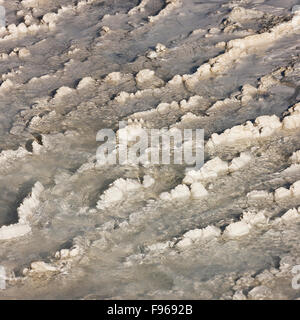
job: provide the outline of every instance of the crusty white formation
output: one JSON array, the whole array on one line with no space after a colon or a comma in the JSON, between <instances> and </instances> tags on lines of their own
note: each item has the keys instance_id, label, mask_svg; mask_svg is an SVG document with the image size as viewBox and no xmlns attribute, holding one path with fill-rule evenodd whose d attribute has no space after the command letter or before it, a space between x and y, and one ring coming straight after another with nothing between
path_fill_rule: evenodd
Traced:
<instances>
[{"instance_id":1,"label":"crusty white formation","mask_svg":"<svg viewBox=\"0 0 300 320\"><path fill-rule=\"evenodd\" d=\"M24 236L31 232L30 221L33 217L36 211L40 204L40 196L44 189L43 185L39 182L36 182L32 189L31 195L24 199L23 203L19 207L17 210L19 219L18 223L7 226L2 226L0 229L0 240L7 240Z\"/></svg>"},{"instance_id":2,"label":"crusty white formation","mask_svg":"<svg viewBox=\"0 0 300 320\"><path fill-rule=\"evenodd\" d=\"M271 116L262 116L257 118L254 123L247 121L245 124L236 126L225 130L222 134L218 134L214 133L209 140L206 145L209 148L213 148L219 145L228 144L228 145L243 141L251 141L257 139L269 137L276 132L282 130L289 130L296 129L300 127L300 104L298 103L289 109L289 115L285 116L282 121L275 115Z\"/></svg>"},{"instance_id":3,"label":"crusty white formation","mask_svg":"<svg viewBox=\"0 0 300 320\"><path fill-rule=\"evenodd\" d=\"M139 181L131 179L124 179L120 178L113 182L108 189L104 191L104 193L100 196L100 200L97 203L97 208L102 210L119 204L131 195L139 191L143 190L143 188L149 188L154 184L155 180L150 176L146 175L142 184Z\"/></svg>"}]
</instances>

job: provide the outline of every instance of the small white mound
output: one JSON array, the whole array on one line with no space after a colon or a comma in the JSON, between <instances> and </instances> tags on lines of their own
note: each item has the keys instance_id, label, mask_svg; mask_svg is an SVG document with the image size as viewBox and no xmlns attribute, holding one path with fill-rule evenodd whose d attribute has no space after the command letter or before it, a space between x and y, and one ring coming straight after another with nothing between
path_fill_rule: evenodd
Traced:
<instances>
[{"instance_id":1,"label":"small white mound","mask_svg":"<svg viewBox=\"0 0 300 320\"><path fill-rule=\"evenodd\" d=\"M141 185L137 180L129 179L124 180L126 179L119 178L121 179L117 179L114 183L114 185L124 192L125 193L126 193L130 192L135 191L141 188Z\"/></svg>"},{"instance_id":2,"label":"small white mound","mask_svg":"<svg viewBox=\"0 0 300 320\"><path fill-rule=\"evenodd\" d=\"M126 144L131 141L131 142L136 141L136 138L143 135L145 131L142 127L142 123L138 122L134 122L132 123L131 123L125 127L118 130L117 132L118 142L121 144Z\"/></svg>"},{"instance_id":3,"label":"small white mound","mask_svg":"<svg viewBox=\"0 0 300 320\"><path fill-rule=\"evenodd\" d=\"M234 172L239 170L246 166L252 159L252 155L250 153L244 152L242 153L241 153L239 157L233 159L230 164L229 167L229 172Z\"/></svg>"},{"instance_id":4,"label":"small white mound","mask_svg":"<svg viewBox=\"0 0 300 320\"><path fill-rule=\"evenodd\" d=\"M258 11L259 10L248 9L241 7L236 7L234 8L233 8L229 15L229 19L233 22L244 22L255 19L257 20L262 18L264 16L264 12Z\"/></svg>"},{"instance_id":5,"label":"small white mound","mask_svg":"<svg viewBox=\"0 0 300 320\"><path fill-rule=\"evenodd\" d=\"M15 224L7 226L2 226L0 229L0 240L8 240L24 236L29 233L31 232L31 227L27 224L22 224L18 223L16 224Z\"/></svg>"},{"instance_id":6,"label":"small white mound","mask_svg":"<svg viewBox=\"0 0 300 320\"><path fill-rule=\"evenodd\" d=\"M165 52L167 48L166 47L166 46L160 43L157 43L156 47L155 48L156 53L160 53Z\"/></svg>"},{"instance_id":7,"label":"small white mound","mask_svg":"<svg viewBox=\"0 0 300 320\"><path fill-rule=\"evenodd\" d=\"M52 12L48 12L50 13L46 13L43 17L42 19L45 23L50 24L51 22L55 22L57 19L57 14Z\"/></svg>"},{"instance_id":8,"label":"small white mound","mask_svg":"<svg viewBox=\"0 0 300 320\"><path fill-rule=\"evenodd\" d=\"M241 237L246 235L249 234L251 228L249 224L244 221L238 221L240 222L233 223L227 226L223 234L226 237L232 239Z\"/></svg>"},{"instance_id":9,"label":"small white mound","mask_svg":"<svg viewBox=\"0 0 300 320\"><path fill-rule=\"evenodd\" d=\"M225 133L219 134L213 133L210 139L207 143L207 147L211 148L222 144L232 144L241 141L250 141L259 137L260 136L259 129L253 125L249 120L245 124L233 127L234 128L227 129L223 132Z\"/></svg>"},{"instance_id":10,"label":"small white mound","mask_svg":"<svg viewBox=\"0 0 300 320\"><path fill-rule=\"evenodd\" d=\"M232 98L227 98L223 100L219 100L212 105L208 110L209 113L219 111L217 110L222 110L222 109L231 107L235 105L239 105L240 103L240 101L234 97Z\"/></svg>"},{"instance_id":11,"label":"small white mound","mask_svg":"<svg viewBox=\"0 0 300 320\"><path fill-rule=\"evenodd\" d=\"M170 103L161 103L152 111L156 111L160 115L168 114L170 112L175 111L179 109L179 104L175 101L174 101Z\"/></svg>"},{"instance_id":12,"label":"small white mound","mask_svg":"<svg viewBox=\"0 0 300 320\"><path fill-rule=\"evenodd\" d=\"M248 293L248 297L251 299L256 300L264 300L273 296L272 291L271 289L265 286L258 286L254 288Z\"/></svg>"},{"instance_id":13,"label":"small white mound","mask_svg":"<svg viewBox=\"0 0 300 320\"><path fill-rule=\"evenodd\" d=\"M185 99L180 102L180 108L184 111L188 110L199 105L201 102L203 98L201 96L197 95L190 97L188 101L185 100Z\"/></svg>"},{"instance_id":14,"label":"small white mound","mask_svg":"<svg viewBox=\"0 0 300 320\"><path fill-rule=\"evenodd\" d=\"M149 22L153 23L154 22L158 21L161 17L165 17L169 15L171 11L175 9L176 8L180 7L182 4L183 3L179 0L165 0L166 6L155 16L149 16L148 18Z\"/></svg>"},{"instance_id":15,"label":"small white mound","mask_svg":"<svg viewBox=\"0 0 300 320\"><path fill-rule=\"evenodd\" d=\"M294 152L292 156L291 155L291 159L292 163L296 164L300 164L300 150L299 150L295 152Z\"/></svg>"},{"instance_id":16,"label":"small white mound","mask_svg":"<svg viewBox=\"0 0 300 320\"><path fill-rule=\"evenodd\" d=\"M266 226L268 223L268 219L266 216L264 211L261 211L257 213L252 211L248 211L250 212L244 212L242 217L240 221L231 224L227 226L223 234L224 238L233 239L239 238L249 234L252 228L255 227Z\"/></svg>"},{"instance_id":17,"label":"small white mound","mask_svg":"<svg viewBox=\"0 0 300 320\"><path fill-rule=\"evenodd\" d=\"M175 189L171 190L171 196L173 200L182 200L190 198L190 191L188 187L184 184L182 184L177 186L176 185Z\"/></svg>"},{"instance_id":18,"label":"small white mound","mask_svg":"<svg viewBox=\"0 0 300 320\"><path fill-rule=\"evenodd\" d=\"M188 90L195 91L197 86L201 80L204 80L217 75L222 74L232 67L232 65L238 63L247 56L260 50L265 50L275 42L275 41L299 31L300 25L300 15L295 15L291 21L279 24L272 28L270 32L263 32L265 33L251 35L241 39L230 40L227 44L225 53L221 54L214 58L210 59L208 63L201 65L193 75L183 75L183 79ZM236 18L241 19L242 17L237 11L236 15L233 10L232 17L234 19ZM250 16L256 15L260 13L257 12L251 12ZM248 10L246 9L235 9L238 10ZM244 17L247 16L244 12Z\"/></svg>"},{"instance_id":19,"label":"small white mound","mask_svg":"<svg viewBox=\"0 0 300 320\"><path fill-rule=\"evenodd\" d=\"M110 206L123 200L124 195L122 191L123 190L121 190L115 186L113 186L106 190L103 195L101 195L100 199L97 203L97 208L100 209L105 209L106 207L110 207Z\"/></svg>"},{"instance_id":20,"label":"small white mound","mask_svg":"<svg viewBox=\"0 0 300 320\"><path fill-rule=\"evenodd\" d=\"M56 272L58 269L55 267L49 264L42 261L31 262L31 271L34 272L39 273Z\"/></svg>"},{"instance_id":21,"label":"small white mound","mask_svg":"<svg viewBox=\"0 0 300 320\"><path fill-rule=\"evenodd\" d=\"M292 193L290 189L287 189L283 187L279 187L281 188L276 189L274 193L274 197L276 202L279 202L280 200L292 197Z\"/></svg>"},{"instance_id":22,"label":"small white mound","mask_svg":"<svg viewBox=\"0 0 300 320\"><path fill-rule=\"evenodd\" d=\"M201 229L193 229L195 230L191 230L187 232L183 235L183 238L188 238L192 240L193 241L195 241L201 239L203 234L203 230Z\"/></svg>"},{"instance_id":23,"label":"small white mound","mask_svg":"<svg viewBox=\"0 0 300 320\"><path fill-rule=\"evenodd\" d=\"M289 110L290 115L285 117L283 120L283 128L287 130L291 130L299 128L300 124L300 103L297 103L291 108Z\"/></svg>"},{"instance_id":24,"label":"small white mound","mask_svg":"<svg viewBox=\"0 0 300 320\"><path fill-rule=\"evenodd\" d=\"M178 185L173 189L169 192L164 192L160 194L160 199L164 201L171 201L175 200L184 201L188 200L191 196L191 192L188 186L184 184L179 184L181 185Z\"/></svg>"},{"instance_id":25,"label":"small white mound","mask_svg":"<svg viewBox=\"0 0 300 320\"><path fill-rule=\"evenodd\" d=\"M296 129L300 126L300 114L293 114L289 116L288 116L283 119L283 128L287 130L291 130Z\"/></svg>"},{"instance_id":26,"label":"small white mound","mask_svg":"<svg viewBox=\"0 0 300 320\"><path fill-rule=\"evenodd\" d=\"M56 252L55 254L55 258L57 259L64 260L76 257L79 255L83 254L84 251L83 248L78 245L75 244L72 248L68 249L61 249L61 250Z\"/></svg>"},{"instance_id":27,"label":"small white mound","mask_svg":"<svg viewBox=\"0 0 300 320\"><path fill-rule=\"evenodd\" d=\"M257 88L249 84L245 84L242 88L242 92L243 96L253 96L257 94L258 90Z\"/></svg>"},{"instance_id":28,"label":"small white mound","mask_svg":"<svg viewBox=\"0 0 300 320\"><path fill-rule=\"evenodd\" d=\"M252 227L253 226L267 225L268 219L265 215L264 211L261 211L257 213L252 211L248 211L250 212L244 212L243 215L241 222L242 221L246 223Z\"/></svg>"},{"instance_id":29,"label":"small white mound","mask_svg":"<svg viewBox=\"0 0 300 320\"><path fill-rule=\"evenodd\" d=\"M228 173L228 163L222 160L218 157L216 157L211 160L207 161L200 170L192 170L188 172L183 180L183 183L187 184L191 184L203 180L215 179L218 175Z\"/></svg>"},{"instance_id":30,"label":"small white mound","mask_svg":"<svg viewBox=\"0 0 300 320\"><path fill-rule=\"evenodd\" d=\"M177 248L180 249L184 249L192 245L193 243L193 241L189 238L183 238L183 239L179 241L176 245Z\"/></svg>"},{"instance_id":31,"label":"small white mound","mask_svg":"<svg viewBox=\"0 0 300 320\"><path fill-rule=\"evenodd\" d=\"M139 71L137 75L136 76L136 80L138 87L143 88L141 89L150 88L155 88L160 87L164 85L164 81L156 76L154 70L144 69L140 71Z\"/></svg>"},{"instance_id":32,"label":"small white mound","mask_svg":"<svg viewBox=\"0 0 300 320\"><path fill-rule=\"evenodd\" d=\"M289 189L282 187L281 187L277 189L272 193L270 193L264 190L255 190L247 194L247 196L248 200L257 201L274 201L278 202L283 201L292 197L299 197L300 195L300 179L298 182L297 180L294 184L293 183Z\"/></svg>"},{"instance_id":33,"label":"small white mound","mask_svg":"<svg viewBox=\"0 0 300 320\"><path fill-rule=\"evenodd\" d=\"M69 95L70 95L74 94L75 90L71 88L64 86L62 87L61 87L57 90L55 95L54 98L54 99L58 101Z\"/></svg>"},{"instance_id":34,"label":"small white mound","mask_svg":"<svg viewBox=\"0 0 300 320\"><path fill-rule=\"evenodd\" d=\"M206 145L210 148L222 144L232 144L236 143L240 141L249 140L249 141L260 138L268 137L272 135L275 131L280 130L283 126L279 118L275 115L271 116L261 116L256 119L253 125L249 120L245 124L236 126L232 128L225 130L221 135L214 133Z\"/></svg>"},{"instance_id":35,"label":"small white mound","mask_svg":"<svg viewBox=\"0 0 300 320\"><path fill-rule=\"evenodd\" d=\"M172 247L174 243L175 242L170 241L166 241L168 242L159 242L152 245L147 246L147 248L149 251L156 252L162 252Z\"/></svg>"},{"instance_id":36,"label":"small white mound","mask_svg":"<svg viewBox=\"0 0 300 320\"><path fill-rule=\"evenodd\" d=\"M213 133L205 146L209 148L213 148L217 146L222 144L227 145L236 143L242 141L249 143L255 139L268 137L272 135L277 131L282 129L289 130L296 129L300 127L300 102L288 110L290 115L285 117L281 123L280 120L276 115L270 116L261 116L256 119L254 123L248 121L244 124L240 125L227 129L221 134Z\"/></svg>"},{"instance_id":37,"label":"small white mound","mask_svg":"<svg viewBox=\"0 0 300 320\"><path fill-rule=\"evenodd\" d=\"M196 120L200 118L201 117L199 117L193 113L191 112L189 112L185 114L181 117L180 121L183 122L188 122Z\"/></svg>"},{"instance_id":38,"label":"small white mound","mask_svg":"<svg viewBox=\"0 0 300 320\"><path fill-rule=\"evenodd\" d=\"M183 79L181 75L175 75L172 79L168 81L168 85L172 87L177 87L183 85Z\"/></svg>"},{"instance_id":39,"label":"small white mound","mask_svg":"<svg viewBox=\"0 0 300 320\"><path fill-rule=\"evenodd\" d=\"M125 200L130 193L133 193L142 188L142 186L138 181L131 179L126 179L120 178L113 182L107 190L100 196L100 200L97 203L97 208L100 209L105 209L113 206Z\"/></svg>"},{"instance_id":40,"label":"small white mound","mask_svg":"<svg viewBox=\"0 0 300 320\"><path fill-rule=\"evenodd\" d=\"M39 0L22 0L21 3L23 7L28 8L33 8L39 4L39 2L38 4Z\"/></svg>"},{"instance_id":41,"label":"small white mound","mask_svg":"<svg viewBox=\"0 0 300 320\"><path fill-rule=\"evenodd\" d=\"M122 79L123 76L121 72L113 72L109 74L108 74L105 79L104 81L109 83L116 84L120 83Z\"/></svg>"},{"instance_id":42,"label":"small white mound","mask_svg":"<svg viewBox=\"0 0 300 320\"><path fill-rule=\"evenodd\" d=\"M117 95L115 99L117 103L118 102L120 104L124 104L127 100L128 99L130 98L130 94L124 91L121 92Z\"/></svg>"},{"instance_id":43,"label":"small white mound","mask_svg":"<svg viewBox=\"0 0 300 320\"><path fill-rule=\"evenodd\" d=\"M293 197L297 197L300 196L300 180L296 182L290 187L291 192Z\"/></svg>"},{"instance_id":44,"label":"small white mound","mask_svg":"<svg viewBox=\"0 0 300 320\"><path fill-rule=\"evenodd\" d=\"M142 0L139 5L131 9L128 13L128 15L132 15L136 14L140 12L141 13L145 11L145 6L152 0Z\"/></svg>"},{"instance_id":45,"label":"small white mound","mask_svg":"<svg viewBox=\"0 0 300 320\"><path fill-rule=\"evenodd\" d=\"M142 69L144 70L139 71L137 75L136 76L136 80L138 84L143 84L144 82L151 81L155 76L155 72L152 70L146 69Z\"/></svg>"},{"instance_id":46,"label":"small white mound","mask_svg":"<svg viewBox=\"0 0 300 320\"><path fill-rule=\"evenodd\" d=\"M293 221L300 218L300 208L296 209L297 208L294 208L289 210L282 216L281 216L280 220L285 223L287 223L291 221Z\"/></svg>"},{"instance_id":47,"label":"small white mound","mask_svg":"<svg viewBox=\"0 0 300 320\"><path fill-rule=\"evenodd\" d=\"M96 81L91 77L84 77L83 80L82 78L78 84L76 89L79 90L86 89L88 87L93 87L95 85Z\"/></svg>"},{"instance_id":48,"label":"small white mound","mask_svg":"<svg viewBox=\"0 0 300 320\"><path fill-rule=\"evenodd\" d=\"M148 188L152 186L153 186L154 182L155 184L155 179L154 179L150 176L149 175L145 175L143 179L143 184L144 188Z\"/></svg>"},{"instance_id":49,"label":"small white mound","mask_svg":"<svg viewBox=\"0 0 300 320\"><path fill-rule=\"evenodd\" d=\"M260 136L262 137L266 137L270 136L277 130L282 128L282 123L281 123L279 118L275 115L271 116L262 116L257 118L255 122L260 131Z\"/></svg>"},{"instance_id":50,"label":"small white mound","mask_svg":"<svg viewBox=\"0 0 300 320\"><path fill-rule=\"evenodd\" d=\"M0 87L0 92L1 94L4 90L4 92L14 87L14 86L13 82L9 79L5 79L7 80L3 81Z\"/></svg>"},{"instance_id":51,"label":"small white mound","mask_svg":"<svg viewBox=\"0 0 300 320\"><path fill-rule=\"evenodd\" d=\"M18 209L19 221L21 223L28 223L29 219L33 216L40 203L39 199L41 194L44 190L43 186L40 182L36 182L33 188L32 189L31 195L30 195L26 198L25 198L23 202Z\"/></svg>"},{"instance_id":52,"label":"small white mound","mask_svg":"<svg viewBox=\"0 0 300 320\"><path fill-rule=\"evenodd\" d=\"M18 52L18 56L22 59L27 57L30 56L30 51L28 49L24 48L20 49Z\"/></svg>"},{"instance_id":53,"label":"small white mound","mask_svg":"<svg viewBox=\"0 0 300 320\"><path fill-rule=\"evenodd\" d=\"M193 182L191 186L191 198L194 199L201 199L207 196L208 195L208 191L205 188L200 182Z\"/></svg>"},{"instance_id":54,"label":"small white mound","mask_svg":"<svg viewBox=\"0 0 300 320\"><path fill-rule=\"evenodd\" d=\"M160 194L160 199L164 201L172 201L172 198L170 193L168 192L164 192Z\"/></svg>"},{"instance_id":55,"label":"small white mound","mask_svg":"<svg viewBox=\"0 0 300 320\"><path fill-rule=\"evenodd\" d=\"M29 152L25 149L21 147L20 147L16 150L5 150L0 153L0 164L2 168L6 166L11 163L17 159L22 158L29 154Z\"/></svg>"},{"instance_id":56,"label":"small white mound","mask_svg":"<svg viewBox=\"0 0 300 320\"><path fill-rule=\"evenodd\" d=\"M191 230L187 232L183 235L183 239L179 241L176 245L177 248L182 249L183 249L192 245L197 242L211 240L217 238L221 235L221 230L218 228L214 226L208 226L205 228L201 229L197 229Z\"/></svg>"},{"instance_id":57,"label":"small white mound","mask_svg":"<svg viewBox=\"0 0 300 320\"><path fill-rule=\"evenodd\" d=\"M206 240L219 237L221 235L221 231L218 227L212 226L208 226L205 228L201 230L203 230L202 239L204 239Z\"/></svg>"}]
</instances>

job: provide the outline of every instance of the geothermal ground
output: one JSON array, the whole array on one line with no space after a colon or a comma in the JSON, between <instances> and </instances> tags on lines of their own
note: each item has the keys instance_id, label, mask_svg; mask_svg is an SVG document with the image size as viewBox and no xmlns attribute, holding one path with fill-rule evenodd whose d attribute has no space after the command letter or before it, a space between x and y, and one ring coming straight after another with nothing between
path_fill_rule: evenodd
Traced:
<instances>
[{"instance_id":1,"label":"geothermal ground","mask_svg":"<svg viewBox=\"0 0 300 320\"><path fill-rule=\"evenodd\" d=\"M205 0L60 0L7 0L0 3L6 10L6 26L0 29L0 258L2 279L0 299L280 299L296 299L300 297L300 289L291 284L296 275L291 271L300 264L300 126L300 9L298 0ZM141 128L205 129L205 164L201 169L187 170L185 165L107 165L97 162L96 153L100 143L95 140L99 129L110 128L117 132L119 120L127 123L123 129L135 137Z\"/></svg>"}]
</instances>

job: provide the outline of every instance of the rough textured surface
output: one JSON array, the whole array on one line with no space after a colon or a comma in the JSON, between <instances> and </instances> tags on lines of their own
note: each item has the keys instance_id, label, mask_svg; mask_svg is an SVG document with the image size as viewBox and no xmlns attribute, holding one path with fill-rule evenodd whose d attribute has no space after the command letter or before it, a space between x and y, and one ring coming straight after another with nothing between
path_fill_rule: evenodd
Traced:
<instances>
[{"instance_id":1,"label":"rough textured surface","mask_svg":"<svg viewBox=\"0 0 300 320\"><path fill-rule=\"evenodd\" d=\"M298 299L300 292L292 288L292 268L300 263L299 233L300 227L300 95L300 16L296 0L277 1L237 0L200 1L138 0L25 0L0 2L6 8L6 22L0 9L0 262L9 276L0 298L17 299L114 299ZM113 128L122 143L123 136L136 137L141 129L186 128L205 130L205 164L201 169L191 170L179 165L109 166L96 162L96 133L103 128ZM126 126L118 131L118 121L126 121Z\"/></svg>"}]
</instances>

